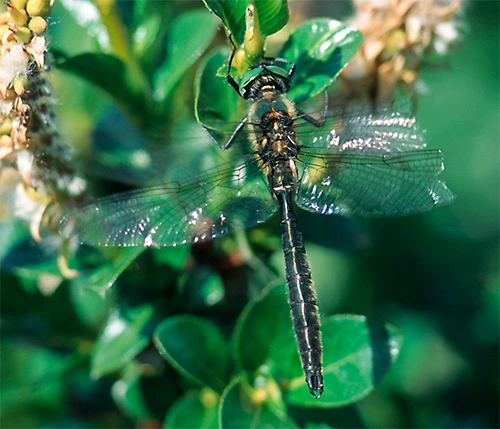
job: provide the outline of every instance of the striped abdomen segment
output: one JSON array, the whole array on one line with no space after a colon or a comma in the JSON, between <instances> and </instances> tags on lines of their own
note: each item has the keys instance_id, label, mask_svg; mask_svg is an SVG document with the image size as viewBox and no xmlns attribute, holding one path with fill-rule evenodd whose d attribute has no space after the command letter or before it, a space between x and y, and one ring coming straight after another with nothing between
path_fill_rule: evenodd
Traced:
<instances>
[{"instance_id":1,"label":"striped abdomen segment","mask_svg":"<svg viewBox=\"0 0 500 429\"><path fill-rule=\"evenodd\" d=\"M319 399L323 391L322 362L322 355L320 333L320 325L315 291L311 276L310 268L302 238L299 230L296 216L293 210L291 199L291 191L284 189L275 192L280 206L282 239L284 252L289 301L291 309L294 328L302 363L306 377L306 381L312 395Z\"/></svg>"}]
</instances>

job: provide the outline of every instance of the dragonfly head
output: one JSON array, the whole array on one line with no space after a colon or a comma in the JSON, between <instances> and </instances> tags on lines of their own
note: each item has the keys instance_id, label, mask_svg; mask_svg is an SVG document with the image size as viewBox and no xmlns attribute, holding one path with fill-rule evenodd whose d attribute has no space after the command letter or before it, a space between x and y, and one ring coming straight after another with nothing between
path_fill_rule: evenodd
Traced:
<instances>
[{"instance_id":1,"label":"dragonfly head","mask_svg":"<svg viewBox=\"0 0 500 429\"><path fill-rule=\"evenodd\" d=\"M284 68L276 65L263 63L250 69L242 78L239 85L239 91L241 96L247 100L256 100L265 92L272 92L282 94L286 94L289 89L289 85L290 73Z\"/></svg>"}]
</instances>

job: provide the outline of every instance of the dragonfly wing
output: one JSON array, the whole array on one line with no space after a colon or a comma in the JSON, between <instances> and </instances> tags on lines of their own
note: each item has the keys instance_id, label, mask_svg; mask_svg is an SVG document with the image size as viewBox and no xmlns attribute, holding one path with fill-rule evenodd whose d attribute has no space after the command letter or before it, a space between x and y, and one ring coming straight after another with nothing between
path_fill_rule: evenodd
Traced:
<instances>
[{"instance_id":1,"label":"dragonfly wing","mask_svg":"<svg viewBox=\"0 0 500 429\"><path fill-rule=\"evenodd\" d=\"M264 221L275 212L276 206L264 180L258 164L253 158L249 157L246 163L235 164L229 163L219 166L196 178L183 182L175 182L114 195L97 200L93 203L77 208L62 219L60 225L60 232L67 237L77 236L80 242L97 246L173 246L207 240L249 227Z\"/></svg>"},{"instance_id":2,"label":"dragonfly wing","mask_svg":"<svg viewBox=\"0 0 500 429\"><path fill-rule=\"evenodd\" d=\"M364 116L355 116L344 119L341 127L322 131L301 148L301 160L306 166L304 170L296 202L305 209L326 214L339 214L378 217L408 215L428 211L435 205L443 205L451 202L455 196L437 176L444 170L442 153L438 150L427 150L422 132L416 126L415 119L402 116L396 113L383 113Z\"/></svg>"},{"instance_id":3,"label":"dragonfly wing","mask_svg":"<svg viewBox=\"0 0 500 429\"><path fill-rule=\"evenodd\" d=\"M372 112L370 106L354 106L329 111L322 128L316 128L303 121L297 124L297 133L303 146L307 148L328 149L334 146L344 150L352 148L374 147L391 152L421 149L426 148L425 132L419 129L415 118L390 111L390 106L383 105L378 107L376 112Z\"/></svg>"}]
</instances>

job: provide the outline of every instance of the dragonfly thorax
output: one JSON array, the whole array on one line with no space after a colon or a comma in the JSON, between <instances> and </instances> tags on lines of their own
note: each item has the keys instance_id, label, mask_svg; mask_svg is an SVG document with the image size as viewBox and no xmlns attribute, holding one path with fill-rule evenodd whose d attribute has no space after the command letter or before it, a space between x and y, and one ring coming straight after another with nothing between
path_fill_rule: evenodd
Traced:
<instances>
[{"instance_id":1,"label":"dragonfly thorax","mask_svg":"<svg viewBox=\"0 0 500 429\"><path fill-rule=\"evenodd\" d=\"M250 70L242 79L239 86L239 90L242 97L247 100L252 101L258 100L260 98L266 93L270 92L278 94L286 94L289 89L289 80L288 73L282 68L274 66L262 65Z\"/></svg>"},{"instance_id":2,"label":"dragonfly thorax","mask_svg":"<svg viewBox=\"0 0 500 429\"><path fill-rule=\"evenodd\" d=\"M274 192L282 190L292 190L296 188L297 176L295 165L295 161L298 157L299 149L294 128L295 106L281 94L271 93L266 93L258 100L251 104L249 111L249 135L255 150L261 161L268 176L270 189Z\"/></svg>"}]
</instances>

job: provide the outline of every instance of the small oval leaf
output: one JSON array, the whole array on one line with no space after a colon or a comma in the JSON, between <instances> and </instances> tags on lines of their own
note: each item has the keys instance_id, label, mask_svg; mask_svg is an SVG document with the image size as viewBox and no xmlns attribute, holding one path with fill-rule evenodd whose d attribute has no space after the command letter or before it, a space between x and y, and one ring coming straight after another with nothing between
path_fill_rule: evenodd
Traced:
<instances>
[{"instance_id":1,"label":"small oval leaf","mask_svg":"<svg viewBox=\"0 0 500 429\"><path fill-rule=\"evenodd\" d=\"M230 363L227 343L222 334L217 327L206 319L190 315L172 316L159 324L154 335L154 342L161 355L184 376L194 382L203 386L207 386L216 391L222 391L228 380L230 368Z\"/></svg>"},{"instance_id":2,"label":"small oval leaf","mask_svg":"<svg viewBox=\"0 0 500 429\"><path fill-rule=\"evenodd\" d=\"M141 351L148 345L152 332L148 329L152 321L155 314L153 305L142 305L137 307L121 307L112 309L109 314L108 318L103 330L100 334L98 338L91 357L91 373L93 377L97 378L117 370L121 368L133 359Z\"/></svg>"},{"instance_id":3,"label":"small oval leaf","mask_svg":"<svg viewBox=\"0 0 500 429\"><path fill-rule=\"evenodd\" d=\"M243 370L251 372L255 371L268 360L274 347L275 340L284 334L290 334L292 331L292 324L290 318L290 311L289 306L286 300L286 285L280 284L265 289L258 298L251 301L245 308L242 313L235 329L235 352L237 363ZM298 353L295 348L293 352Z\"/></svg>"},{"instance_id":4,"label":"small oval leaf","mask_svg":"<svg viewBox=\"0 0 500 429\"><path fill-rule=\"evenodd\" d=\"M325 18L318 18L306 22L294 31L281 50L279 56L288 60L295 64L296 68L291 83L291 89L288 95L293 101L301 101L319 94L326 88L331 85L362 44L362 35L360 31L342 22Z\"/></svg>"},{"instance_id":5,"label":"small oval leaf","mask_svg":"<svg viewBox=\"0 0 500 429\"><path fill-rule=\"evenodd\" d=\"M185 13L178 18L169 33L167 52L168 55L165 61L159 68L154 78L154 96L157 101L163 101L170 95L171 91L187 71L204 52L209 45L217 29L217 21L214 17L202 10L193 10Z\"/></svg>"},{"instance_id":6,"label":"small oval leaf","mask_svg":"<svg viewBox=\"0 0 500 429\"><path fill-rule=\"evenodd\" d=\"M198 75L195 84L195 111L196 119L203 125L216 141L221 141L225 139L225 134L217 131L218 124L225 124L228 122L239 122L246 114L237 108L240 101L240 96L236 92L227 82L225 78L219 75L219 70L225 65L228 54L226 49L214 52L200 67L201 71Z\"/></svg>"},{"instance_id":7,"label":"small oval leaf","mask_svg":"<svg viewBox=\"0 0 500 429\"><path fill-rule=\"evenodd\" d=\"M114 401L123 413L133 420L142 419L142 420L155 417L150 412L144 400L143 393L141 389L141 374L138 368L134 368L134 372L132 375L130 370L125 376L115 382L110 390Z\"/></svg>"},{"instance_id":8,"label":"small oval leaf","mask_svg":"<svg viewBox=\"0 0 500 429\"><path fill-rule=\"evenodd\" d=\"M90 272L83 272L72 282L77 286L89 290L91 290L103 295L112 287L118 278L139 255L145 251L146 248L136 247L117 249L116 252L118 255L112 263L105 263L98 268Z\"/></svg>"}]
</instances>

